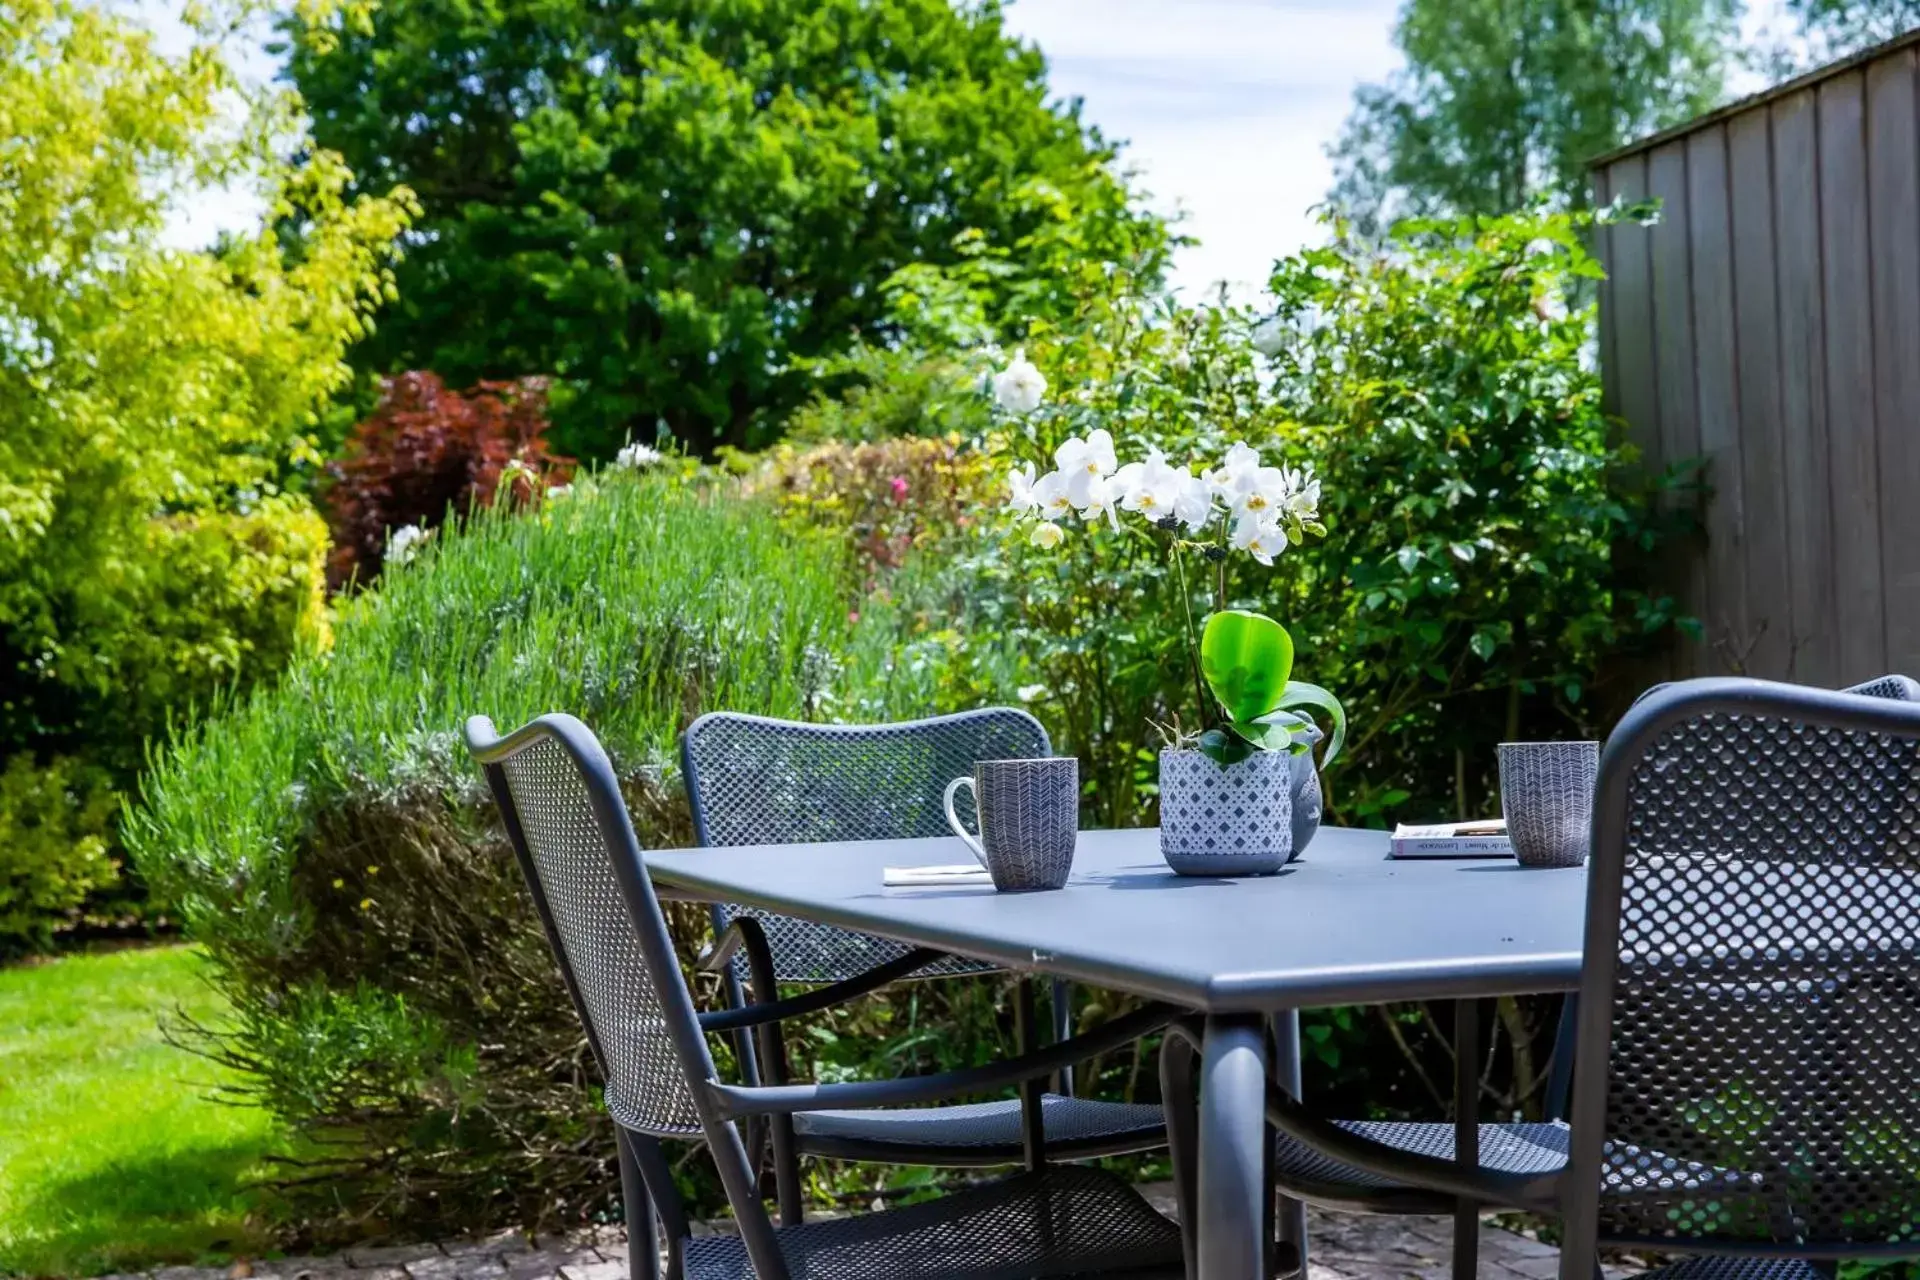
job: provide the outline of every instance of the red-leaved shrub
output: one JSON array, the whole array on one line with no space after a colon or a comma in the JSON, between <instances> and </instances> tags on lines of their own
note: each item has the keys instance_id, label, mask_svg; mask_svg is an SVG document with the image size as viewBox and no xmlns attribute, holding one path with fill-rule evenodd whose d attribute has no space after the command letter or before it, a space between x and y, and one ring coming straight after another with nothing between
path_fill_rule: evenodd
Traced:
<instances>
[{"instance_id":1,"label":"red-leaved shrub","mask_svg":"<svg viewBox=\"0 0 1920 1280\"><path fill-rule=\"evenodd\" d=\"M466 392L450 391L436 374L417 370L384 379L379 407L349 435L342 457L328 466L332 479L322 496L335 544L328 563L329 585L335 590L374 579L382 569L390 531L412 524L428 530L479 505L494 504L504 476L510 478L504 500L521 506L548 486L568 481L574 461L550 453L543 437L548 425L546 378L483 382Z\"/></svg>"}]
</instances>

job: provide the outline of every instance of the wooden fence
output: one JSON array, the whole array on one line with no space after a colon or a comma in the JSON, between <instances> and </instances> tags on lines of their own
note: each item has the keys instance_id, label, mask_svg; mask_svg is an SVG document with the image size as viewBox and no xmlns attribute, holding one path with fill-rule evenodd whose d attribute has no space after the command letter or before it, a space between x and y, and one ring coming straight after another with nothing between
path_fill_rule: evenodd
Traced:
<instances>
[{"instance_id":1,"label":"wooden fence","mask_svg":"<svg viewBox=\"0 0 1920 1280\"><path fill-rule=\"evenodd\" d=\"M1601 295L1600 358L1608 400L1651 465L1705 462L1704 540L1671 564L1671 586L1704 626L1703 640L1678 644L1665 667L1669 675L1746 674L1836 686L1895 670L1920 676L1920 36L1920 31L1598 160L1592 170L1598 199L1656 197L1664 203L1659 226L1607 228L1599 249L1610 273Z\"/></svg>"}]
</instances>

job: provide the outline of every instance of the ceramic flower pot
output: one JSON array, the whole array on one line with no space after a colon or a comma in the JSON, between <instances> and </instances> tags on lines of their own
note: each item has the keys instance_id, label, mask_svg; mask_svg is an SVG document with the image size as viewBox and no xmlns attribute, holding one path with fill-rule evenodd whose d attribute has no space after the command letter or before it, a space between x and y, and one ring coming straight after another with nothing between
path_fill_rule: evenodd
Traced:
<instances>
[{"instance_id":1,"label":"ceramic flower pot","mask_svg":"<svg viewBox=\"0 0 1920 1280\"><path fill-rule=\"evenodd\" d=\"M1161 853L1172 870L1182 875L1231 876L1271 874L1289 862L1292 851L1293 760L1299 758L1286 753L1258 752L1235 764L1223 766L1196 750L1165 750L1160 754Z\"/></svg>"},{"instance_id":2,"label":"ceramic flower pot","mask_svg":"<svg viewBox=\"0 0 1920 1280\"><path fill-rule=\"evenodd\" d=\"M1292 844L1290 860L1299 858L1317 833L1321 824L1323 804L1322 790L1313 755L1313 749L1323 736L1317 727L1307 725L1295 734L1296 741L1305 743L1308 749L1292 756L1290 793L1292 806L1291 823Z\"/></svg>"}]
</instances>

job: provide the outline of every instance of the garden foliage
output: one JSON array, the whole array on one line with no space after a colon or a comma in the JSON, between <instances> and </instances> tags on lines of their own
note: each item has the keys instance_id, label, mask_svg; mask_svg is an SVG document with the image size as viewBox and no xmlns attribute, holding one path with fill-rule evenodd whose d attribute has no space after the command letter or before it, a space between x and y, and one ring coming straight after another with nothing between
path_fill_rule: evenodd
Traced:
<instances>
[{"instance_id":1,"label":"garden foliage","mask_svg":"<svg viewBox=\"0 0 1920 1280\"><path fill-rule=\"evenodd\" d=\"M940 706L1021 700L1081 759L1090 825L1133 825L1154 820L1157 751L1165 729L1190 728L1193 676L1176 618L1223 607L1266 612L1286 625L1297 646L1294 674L1337 693L1351 717L1347 751L1328 776L1328 821L1359 825L1495 813L1497 741L1598 735L1631 688L1607 689L1610 658L1656 639L1673 622L1668 601L1637 589L1631 568L1662 536L1631 455L1601 408L1599 377L1584 356L1592 315L1564 303L1598 269L1581 245L1585 215L1527 216L1410 226L1382 245L1336 229L1332 243L1277 264L1275 313L1262 318L1231 308L1177 309L1113 274L1070 323L1032 326L1024 345L1049 385L1041 408L1007 423L986 448L1007 469L1098 428L1208 470L1241 438L1277 462L1311 466L1320 480L1326 537L1287 549L1270 569L1233 557L1200 579L1182 579L1154 539L1072 521L1058 549L1044 549L1004 518L949 565L911 567L894 581L905 671L917 672ZM1310 1027L1337 1076L1318 1085L1374 1105L1421 1104L1444 1063L1396 1067L1393 1049L1362 1041L1349 1013ZM1547 1029L1535 1012L1502 1004L1508 1106L1538 1095ZM1389 1013L1382 1034L1424 1041L1425 1013ZM985 399L979 381L956 392Z\"/></svg>"},{"instance_id":2,"label":"garden foliage","mask_svg":"<svg viewBox=\"0 0 1920 1280\"><path fill-rule=\"evenodd\" d=\"M504 727L557 707L580 714L607 740L646 843L688 838L672 757L675 733L704 708L865 721L1003 701L1029 705L1082 764L1090 826L1152 821L1158 729L1193 699L1176 619L1184 607L1257 609L1284 621L1298 644L1294 674L1336 691L1353 719L1346 753L1327 777L1332 818L1357 823L1486 812L1494 799L1492 742L1591 733L1603 718L1604 658L1668 626L1665 603L1635 590L1620 553L1659 537L1582 354L1589 317L1559 301L1592 270L1574 217L1523 217L1413 229L1384 247L1347 236L1278 266L1276 316L1168 303L1121 271L1078 277L1073 312L1027 325L1024 347L1048 383L1040 407L967 444L936 436L885 441L862 414L897 412L880 381L935 372L917 386L947 421L987 420L985 372L1011 355L989 342L849 354L850 392L809 409L820 442L743 464L746 480L670 466L590 478L521 512L490 506L346 606L333 649L181 741L160 766L134 831L141 870L182 906L240 1012L239 1031L208 1042L321 1152L304 1210L318 1221L440 1226L579 1218L609 1207L605 1114L581 1100L592 1073L583 1041L456 729L480 710ZM1271 569L1241 558L1183 582L1151 540L1070 523L1061 546L1039 547L1000 510L1003 472L1095 427L1210 468L1237 438L1320 477L1326 538L1280 551ZM821 1078L956 1065L995 1052L1008 1028L994 983L915 984L810 1024L795 1060ZM1410 1113L1441 1105L1446 1064L1426 1010L1324 1011L1306 1019L1316 1097ZM1537 1106L1550 1011L1505 1000L1494 1090L1506 1107ZM1109 1096L1152 1096L1151 1062L1135 1053L1080 1073ZM970 315L965 286L929 271L895 299L961 298L948 317ZM820 1190L903 1175L825 1172ZM689 951L699 922L678 919ZM1083 1003L1082 1026L1108 1012Z\"/></svg>"},{"instance_id":3,"label":"garden foliage","mask_svg":"<svg viewBox=\"0 0 1920 1280\"><path fill-rule=\"evenodd\" d=\"M294 167L275 157L285 104L245 89L211 36L169 55L133 19L111 7L54 0L0 5L0 192L0 538L0 762L18 783L20 768L56 769L44 783L14 789L0 841L72 861L39 877L66 884L97 881L99 864L79 837L66 855L35 832L93 830L93 807L57 759L124 789L142 760L144 738L221 689L269 671L316 629L321 538L311 510L280 495L295 471L316 461L305 432L316 410L348 375L342 356L389 280L384 265L407 211L405 198L351 197L337 156L315 151ZM175 208L204 183L225 181L265 196L289 232L229 236L207 253L172 248L166 233ZM0 883L0 915L18 908Z\"/></svg>"},{"instance_id":4,"label":"garden foliage","mask_svg":"<svg viewBox=\"0 0 1920 1280\"><path fill-rule=\"evenodd\" d=\"M421 234L398 269L399 294L355 359L372 372L433 368L454 385L521 375L553 375L557 448L602 463L630 436L653 444L661 428L692 453L769 443L815 383L804 361L841 352L857 334L884 340L891 320L879 287L894 271L918 263L953 264L972 240L1027 261L1031 245L1092 262L1138 261L1157 273L1169 244L1164 224L1132 203L1108 142L1050 95L1041 54L1006 35L997 3L957 6L942 0L662 0L639 7L573 0L503 5L467 0L384 0L363 20L345 14L317 30L296 25L290 65L320 145L340 150L368 190L406 182L422 199ZM1023 316L1050 283L1039 271L995 289L997 322Z\"/></svg>"},{"instance_id":5,"label":"garden foliage","mask_svg":"<svg viewBox=\"0 0 1920 1280\"><path fill-rule=\"evenodd\" d=\"M547 450L547 386L544 379L528 378L508 383L484 383L464 393L450 390L433 372L410 372L382 380L381 398L375 412L351 431L340 458L328 464L329 481L322 495L335 543L328 561L329 582L337 590L352 582L369 583L382 569L390 530L411 526L428 531L478 505L494 505L505 481L505 500L523 506L551 484L565 483L572 462Z\"/></svg>"},{"instance_id":6,"label":"garden foliage","mask_svg":"<svg viewBox=\"0 0 1920 1280\"><path fill-rule=\"evenodd\" d=\"M576 1220L606 1208L612 1186L610 1123L582 1090L593 1073L583 1036L459 728L466 716L487 713L503 730L558 708L588 721L609 747L645 845L682 845L691 839L684 798L673 782L677 732L702 710L723 707L789 716L832 717L842 690L859 687L884 700L887 653L851 620L839 547L776 520L767 509L662 470L588 478L523 514L483 507L459 535L433 538L413 561L344 605L330 653L297 661L279 685L259 690L177 744L155 771L128 835L141 873L181 911L236 1009L236 1029L203 1045L247 1074L250 1090L306 1139L314 1165L288 1178L300 1214L355 1235L402 1222L422 1231Z\"/></svg>"}]
</instances>

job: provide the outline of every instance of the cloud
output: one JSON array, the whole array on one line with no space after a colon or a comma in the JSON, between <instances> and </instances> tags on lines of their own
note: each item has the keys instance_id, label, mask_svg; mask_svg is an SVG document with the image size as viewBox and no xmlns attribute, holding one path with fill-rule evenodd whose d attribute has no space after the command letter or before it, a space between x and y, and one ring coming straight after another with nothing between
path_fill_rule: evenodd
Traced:
<instances>
[{"instance_id":1,"label":"cloud","mask_svg":"<svg viewBox=\"0 0 1920 1280\"><path fill-rule=\"evenodd\" d=\"M1126 156L1159 210L1186 214L1182 229L1203 242L1180 253L1174 283L1191 296L1224 279L1243 297L1263 284L1273 259L1321 238L1309 209L1325 196L1333 176L1323 149L1337 134L1358 84L1383 78L1400 60L1390 40L1398 0L1313 3L1309 0L1013 0L1005 14L1010 30L1038 44L1049 59L1051 87L1064 98L1082 98L1085 117L1109 137L1127 140Z\"/></svg>"}]
</instances>

